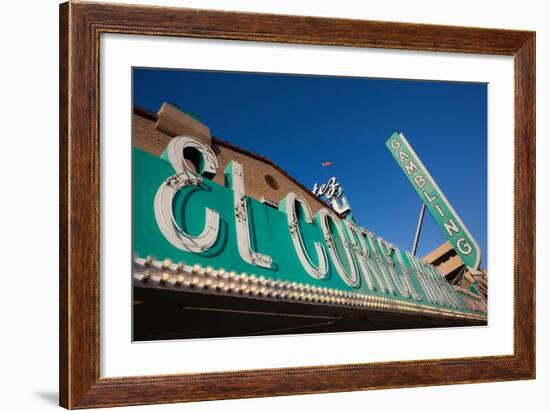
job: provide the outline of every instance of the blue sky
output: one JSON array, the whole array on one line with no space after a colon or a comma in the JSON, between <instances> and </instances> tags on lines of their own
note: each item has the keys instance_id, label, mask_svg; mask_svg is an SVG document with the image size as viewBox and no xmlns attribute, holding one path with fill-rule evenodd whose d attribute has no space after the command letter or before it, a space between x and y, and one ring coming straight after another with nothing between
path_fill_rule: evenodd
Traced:
<instances>
[{"instance_id":1,"label":"blue sky","mask_svg":"<svg viewBox=\"0 0 550 411\"><path fill-rule=\"evenodd\" d=\"M213 135L270 158L307 187L327 180L320 161L332 161L334 165L326 170L343 185L357 223L404 249L411 249L421 201L384 144L394 130L403 132L480 246L482 253L482 267L486 267L487 241L487 88L485 83L470 83L290 75L134 68L134 103L155 113L165 100L195 114L209 127ZM416 255L423 256L446 240L427 212Z\"/></svg>"}]
</instances>

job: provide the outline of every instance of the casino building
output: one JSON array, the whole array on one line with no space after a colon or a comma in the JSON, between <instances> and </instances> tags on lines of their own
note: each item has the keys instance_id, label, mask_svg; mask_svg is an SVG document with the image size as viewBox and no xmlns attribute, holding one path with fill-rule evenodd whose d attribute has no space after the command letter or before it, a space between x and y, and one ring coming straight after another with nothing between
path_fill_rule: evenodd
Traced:
<instances>
[{"instance_id":1,"label":"casino building","mask_svg":"<svg viewBox=\"0 0 550 411\"><path fill-rule=\"evenodd\" d=\"M467 271L449 243L445 243L424 258L424 262L439 269L428 274L440 273L428 280L420 275L416 288L426 291L423 299L431 303L421 307L415 304L423 298L413 292L414 286L405 280L395 282L412 291L408 301L400 301L343 290L332 290L315 282L283 281L232 271L234 267L205 267L192 261L190 266L171 259L164 255L150 256L146 245L144 254L134 257L133 281L134 285L134 340L171 339L323 332L330 332L477 325L486 324L486 273L473 274ZM227 185L228 177L235 176L234 162L241 164L245 195L268 209L281 210L288 193L294 193L306 203L312 216L330 206L269 159L211 135L210 129L191 113L187 113L165 102L156 114L138 107L133 109L133 147L140 156L157 159L167 155L167 147L174 137L186 135L210 148L216 157L218 170L232 170L233 174L218 172L210 180L219 186ZM203 165L200 157L189 151L184 161L190 170L199 171ZM374 274L373 278L383 290L383 282L368 263L362 268ZM134 206L154 208L139 196L134 198ZM345 221L344 216L332 211L337 220ZM252 243L255 234L246 233Z\"/></svg>"},{"instance_id":2,"label":"casino building","mask_svg":"<svg viewBox=\"0 0 550 411\"><path fill-rule=\"evenodd\" d=\"M468 295L482 304L487 304L488 287L487 270L481 269L474 273L468 270L449 242L445 242L424 257L424 261L437 267L439 271L446 281L454 285L459 291Z\"/></svg>"}]
</instances>

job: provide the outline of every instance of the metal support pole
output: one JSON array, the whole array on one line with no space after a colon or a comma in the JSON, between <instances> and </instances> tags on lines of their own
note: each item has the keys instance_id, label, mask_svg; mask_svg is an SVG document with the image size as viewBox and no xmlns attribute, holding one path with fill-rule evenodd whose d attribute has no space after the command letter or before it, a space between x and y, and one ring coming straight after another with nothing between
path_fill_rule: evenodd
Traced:
<instances>
[{"instance_id":1,"label":"metal support pole","mask_svg":"<svg viewBox=\"0 0 550 411\"><path fill-rule=\"evenodd\" d=\"M426 207L425 203L422 203L422 204L419 216L415 235L412 247L411 253L415 256L416 254L417 247L420 234L423 222Z\"/></svg>"}]
</instances>

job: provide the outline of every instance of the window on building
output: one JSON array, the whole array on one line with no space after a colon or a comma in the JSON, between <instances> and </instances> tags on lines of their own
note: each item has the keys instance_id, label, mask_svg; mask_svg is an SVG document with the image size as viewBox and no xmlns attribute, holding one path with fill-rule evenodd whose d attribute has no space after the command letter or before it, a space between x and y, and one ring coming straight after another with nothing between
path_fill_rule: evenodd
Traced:
<instances>
[{"instance_id":1,"label":"window on building","mask_svg":"<svg viewBox=\"0 0 550 411\"><path fill-rule=\"evenodd\" d=\"M278 190L279 188L279 184L277 180L272 176L268 174L266 174L264 178L269 187L270 187L274 190Z\"/></svg>"}]
</instances>

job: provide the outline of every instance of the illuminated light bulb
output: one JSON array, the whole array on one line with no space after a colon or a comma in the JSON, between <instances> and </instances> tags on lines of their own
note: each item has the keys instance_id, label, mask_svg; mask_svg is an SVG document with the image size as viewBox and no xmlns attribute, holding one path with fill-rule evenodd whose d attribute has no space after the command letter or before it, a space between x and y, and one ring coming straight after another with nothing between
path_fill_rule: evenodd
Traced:
<instances>
[{"instance_id":1,"label":"illuminated light bulb","mask_svg":"<svg viewBox=\"0 0 550 411\"><path fill-rule=\"evenodd\" d=\"M228 278L231 279L235 278L238 275L233 271L232 271L228 273Z\"/></svg>"},{"instance_id":2,"label":"illuminated light bulb","mask_svg":"<svg viewBox=\"0 0 550 411\"><path fill-rule=\"evenodd\" d=\"M238 291L241 293L244 293L248 291L248 286L246 285L242 285L239 289Z\"/></svg>"},{"instance_id":3,"label":"illuminated light bulb","mask_svg":"<svg viewBox=\"0 0 550 411\"><path fill-rule=\"evenodd\" d=\"M170 274L166 273L163 273L161 276L161 277L160 281L164 283L168 281L170 278Z\"/></svg>"},{"instance_id":4,"label":"illuminated light bulb","mask_svg":"<svg viewBox=\"0 0 550 411\"><path fill-rule=\"evenodd\" d=\"M195 264L192 269L192 272L195 273L199 273L201 269L201 266L199 264Z\"/></svg>"},{"instance_id":5,"label":"illuminated light bulb","mask_svg":"<svg viewBox=\"0 0 550 411\"><path fill-rule=\"evenodd\" d=\"M176 280L176 285L181 286L179 285L183 284L185 277L182 275L178 275L177 279Z\"/></svg>"},{"instance_id":6,"label":"illuminated light bulb","mask_svg":"<svg viewBox=\"0 0 550 411\"><path fill-rule=\"evenodd\" d=\"M168 258L167 258L163 260L161 267L167 269L168 267L169 269L172 264L172 260Z\"/></svg>"},{"instance_id":7,"label":"illuminated light bulb","mask_svg":"<svg viewBox=\"0 0 550 411\"><path fill-rule=\"evenodd\" d=\"M262 274L258 279L259 284L260 283L264 283L265 282L265 278Z\"/></svg>"},{"instance_id":8,"label":"illuminated light bulb","mask_svg":"<svg viewBox=\"0 0 550 411\"><path fill-rule=\"evenodd\" d=\"M200 282L198 278L194 277L191 281L190 284L190 286L195 287L193 286L197 286L199 283Z\"/></svg>"},{"instance_id":9,"label":"illuminated light bulb","mask_svg":"<svg viewBox=\"0 0 550 411\"><path fill-rule=\"evenodd\" d=\"M223 288L225 284L224 283L223 281L219 281L216 285L216 288L219 289Z\"/></svg>"},{"instance_id":10,"label":"illuminated light bulb","mask_svg":"<svg viewBox=\"0 0 550 411\"><path fill-rule=\"evenodd\" d=\"M204 287L207 288L211 286L212 284L212 280L210 279L206 279L204 282Z\"/></svg>"},{"instance_id":11,"label":"illuminated light bulb","mask_svg":"<svg viewBox=\"0 0 550 411\"><path fill-rule=\"evenodd\" d=\"M242 281L246 281L248 277L248 275L247 274L243 272L239 277L240 280Z\"/></svg>"},{"instance_id":12,"label":"illuminated light bulb","mask_svg":"<svg viewBox=\"0 0 550 411\"><path fill-rule=\"evenodd\" d=\"M230 285L229 283L228 290L229 292L230 290L230 292L234 290L236 287L237 286L233 283L231 283Z\"/></svg>"}]
</instances>

